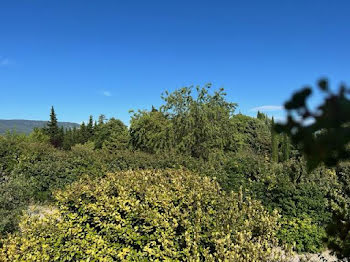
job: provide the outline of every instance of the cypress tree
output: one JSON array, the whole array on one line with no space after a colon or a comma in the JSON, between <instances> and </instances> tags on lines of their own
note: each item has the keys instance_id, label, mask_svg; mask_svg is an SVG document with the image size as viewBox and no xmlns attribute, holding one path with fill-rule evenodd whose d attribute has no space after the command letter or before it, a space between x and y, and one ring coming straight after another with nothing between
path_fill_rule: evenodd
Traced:
<instances>
[{"instance_id":1,"label":"cypress tree","mask_svg":"<svg viewBox=\"0 0 350 262\"><path fill-rule=\"evenodd\" d=\"M271 127L271 160L274 162L278 162L278 146L277 135L274 128L275 127L274 123L274 119L272 116Z\"/></svg>"},{"instance_id":2,"label":"cypress tree","mask_svg":"<svg viewBox=\"0 0 350 262\"><path fill-rule=\"evenodd\" d=\"M270 123L270 121L267 115L265 115L265 124L268 126Z\"/></svg>"},{"instance_id":3,"label":"cypress tree","mask_svg":"<svg viewBox=\"0 0 350 262\"><path fill-rule=\"evenodd\" d=\"M288 136L285 132L283 135L282 149L283 157L283 161L287 161L290 157L290 144Z\"/></svg>"}]
</instances>

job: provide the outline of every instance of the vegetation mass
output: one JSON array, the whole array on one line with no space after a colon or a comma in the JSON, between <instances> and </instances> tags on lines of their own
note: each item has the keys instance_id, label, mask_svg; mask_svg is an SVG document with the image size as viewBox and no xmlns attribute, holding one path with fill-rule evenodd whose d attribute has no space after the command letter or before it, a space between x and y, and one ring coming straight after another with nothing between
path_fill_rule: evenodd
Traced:
<instances>
[{"instance_id":1,"label":"vegetation mass","mask_svg":"<svg viewBox=\"0 0 350 262\"><path fill-rule=\"evenodd\" d=\"M312 125L298 124L291 113L287 123L276 125L274 119L258 111L256 118L235 113L236 103L227 101L224 89L212 90L211 84L203 87L186 87L162 95L164 103L161 107L132 112L129 128L117 118L106 119L103 114L95 122L92 116L78 127L66 128L59 127L55 109L51 109L50 120L44 128L37 128L28 135L8 133L0 137L0 261L170 261L282 261L290 249L295 251L316 253L328 248L335 250L339 257L349 257L349 170L347 147L348 140L332 144L331 154L319 154L322 146L327 139L341 128L347 138L348 120L345 116L333 121L334 116L329 113L334 107L329 101L339 101L340 108L348 111L348 101L342 88L339 95L330 94L321 110L322 114L313 115L308 111L298 110L305 105L306 90L294 95L285 107L315 119ZM38 212L31 212L30 206L47 207ZM328 93L327 83L320 81L320 88ZM310 140L317 149L319 157L310 148Z\"/></svg>"}]
</instances>

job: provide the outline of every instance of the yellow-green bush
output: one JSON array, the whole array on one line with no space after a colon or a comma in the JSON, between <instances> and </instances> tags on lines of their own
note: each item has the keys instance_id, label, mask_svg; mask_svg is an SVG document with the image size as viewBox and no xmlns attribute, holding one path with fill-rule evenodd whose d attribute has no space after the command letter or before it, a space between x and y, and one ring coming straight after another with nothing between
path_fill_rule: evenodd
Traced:
<instances>
[{"instance_id":1,"label":"yellow-green bush","mask_svg":"<svg viewBox=\"0 0 350 262\"><path fill-rule=\"evenodd\" d=\"M187 171L156 171L130 171L107 175L99 179L85 178L56 193L58 210L43 217L25 215L22 220L20 232L9 236L0 250L0 261L201 261L282 261L276 250L277 242L275 235L278 229L277 223L278 215L267 213L259 202L245 198L241 194L225 193L216 182L206 177L201 177Z\"/></svg>"}]
</instances>

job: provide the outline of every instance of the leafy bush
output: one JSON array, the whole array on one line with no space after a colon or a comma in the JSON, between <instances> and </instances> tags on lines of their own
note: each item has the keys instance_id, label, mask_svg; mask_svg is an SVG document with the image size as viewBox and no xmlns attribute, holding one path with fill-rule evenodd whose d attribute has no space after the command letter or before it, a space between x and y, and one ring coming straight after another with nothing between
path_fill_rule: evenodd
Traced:
<instances>
[{"instance_id":1,"label":"leafy bush","mask_svg":"<svg viewBox=\"0 0 350 262\"><path fill-rule=\"evenodd\" d=\"M4 136L0 136L0 182L6 174L9 174L13 168L17 163L17 159L22 150L20 145L25 139L25 137L14 134L9 133Z\"/></svg>"},{"instance_id":2,"label":"leafy bush","mask_svg":"<svg viewBox=\"0 0 350 262\"><path fill-rule=\"evenodd\" d=\"M225 163L224 169L227 175L227 178L223 186L225 189L237 191L241 186L245 189L249 190L253 183L263 183L267 178L273 174L272 167L270 163L266 161L266 159L258 155L256 155L250 150L240 150L235 155L228 159Z\"/></svg>"},{"instance_id":3,"label":"leafy bush","mask_svg":"<svg viewBox=\"0 0 350 262\"><path fill-rule=\"evenodd\" d=\"M72 147L71 151L65 151L59 150L44 142L38 142L36 138L21 136L14 134L9 134L0 138L0 235L16 230L18 223L18 216L30 203L52 201L52 191L65 186L75 181L83 175L88 175L92 177L100 176L106 172L114 172L122 170L154 168L167 168L187 166L193 169L201 165L195 161L189 158L184 158L167 155L156 155L139 152L134 152L126 150L114 150L112 154L107 150L94 150L94 146L93 142L89 142L83 145L79 143Z\"/></svg>"},{"instance_id":4,"label":"leafy bush","mask_svg":"<svg viewBox=\"0 0 350 262\"><path fill-rule=\"evenodd\" d=\"M271 207L271 209L278 209L283 215L291 217L300 217L306 215L314 220L315 222L323 225L330 221L331 215L330 210L328 209L326 197L326 192L322 192L322 188L312 183L308 183L297 185L293 185L279 180L280 183L266 190L263 196L263 189L255 189L260 191L261 196L259 197L265 205Z\"/></svg>"},{"instance_id":5,"label":"leafy bush","mask_svg":"<svg viewBox=\"0 0 350 262\"><path fill-rule=\"evenodd\" d=\"M101 124L95 127L95 135L92 139L94 140L95 144L95 148L100 148L105 147L111 151L120 149L124 149L128 148L130 138L127 126L119 119L111 118L107 123ZM91 129L92 127L92 119L91 121Z\"/></svg>"},{"instance_id":6,"label":"leafy bush","mask_svg":"<svg viewBox=\"0 0 350 262\"><path fill-rule=\"evenodd\" d=\"M21 225L21 231L5 240L0 255L0 260L15 261L75 261L79 260L106 261L151 261L155 260L184 261L283 261L275 248L277 244L275 233L278 229L277 222L278 214L270 215L257 201L243 198L242 194L224 193L216 182L206 177L201 177L189 172L165 170L166 171L131 171L109 174L102 178L94 180L87 178L71 185L64 191L57 192L56 197L59 210L52 214L47 214L44 218L24 216Z\"/></svg>"},{"instance_id":7,"label":"leafy bush","mask_svg":"<svg viewBox=\"0 0 350 262\"><path fill-rule=\"evenodd\" d=\"M271 163L263 157L252 154L253 153L246 150L240 152L227 161L225 168L227 175L226 187L237 192L241 186L251 197L261 200L267 209L272 210L277 209L283 218L281 220L283 233L279 233L278 236L281 241L290 244L297 243L296 251L300 252L313 252L322 248L324 244L324 229L331 219L332 214L329 202L329 192L334 187L333 176L329 170L320 168L311 173L305 171L305 166L299 159L294 159L276 164ZM307 223L311 225L306 229Z\"/></svg>"},{"instance_id":8,"label":"leafy bush","mask_svg":"<svg viewBox=\"0 0 350 262\"><path fill-rule=\"evenodd\" d=\"M338 164L335 170L335 175L337 179L337 184L333 187L330 195L331 203L332 210L333 214L331 223L327 226L328 240L329 247L337 253L338 257L342 258L346 257L349 258L350 256L350 192L350 165L349 161Z\"/></svg>"},{"instance_id":9,"label":"leafy bush","mask_svg":"<svg viewBox=\"0 0 350 262\"><path fill-rule=\"evenodd\" d=\"M278 237L285 243L293 245L297 252L310 252L314 253L318 252L324 248L324 242L326 235L325 229L312 222L311 218L307 217L303 218L286 217L282 219L281 228L278 233Z\"/></svg>"},{"instance_id":10,"label":"leafy bush","mask_svg":"<svg viewBox=\"0 0 350 262\"><path fill-rule=\"evenodd\" d=\"M0 138L0 235L16 230L18 223L18 217L25 208L32 202L45 202L52 199L51 191L58 188L62 188L67 184L71 183L77 179L83 174L92 175L100 174L102 167L96 152L88 150L86 146L77 146L70 152L60 151L45 143L35 142L32 139L16 135L10 135Z\"/></svg>"},{"instance_id":11,"label":"leafy bush","mask_svg":"<svg viewBox=\"0 0 350 262\"><path fill-rule=\"evenodd\" d=\"M131 170L140 169L150 169L154 168L156 169L169 168L176 167L178 160L168 155L154 154L144 153L146 152L123 150L115 150L112 155L109 151L103 151L98 152L101 156L103 162L108 172L114 172L122 170L126 170L133 169Z\"/></svg>"},{"instance_id":12,"label":"leafy bush","mask_svg":"<svg viewBox=\"0 0 350 262\"><path fill-rule=\"evenodd\" d=\"M24 176L16 176L18 177L7 176L0 184L0 239L1 235L7 232L12 232L17 229L18 223L18 218L21 214L23 209L25 209L33 193L32 191L32 187Z\"/></svg>"}]
</instances>

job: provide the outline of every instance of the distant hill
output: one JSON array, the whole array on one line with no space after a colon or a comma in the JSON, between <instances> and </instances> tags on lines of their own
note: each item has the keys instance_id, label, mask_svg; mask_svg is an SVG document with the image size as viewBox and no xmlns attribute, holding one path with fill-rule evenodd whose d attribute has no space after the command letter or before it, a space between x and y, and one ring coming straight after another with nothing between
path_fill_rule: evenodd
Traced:
<instances>
[{"instance_id":1,"label":"distant hill","mask_svg":"<svg viewBox=\"0 0 350 262\"><path fill-rule=\"evenodd\" d=\"M0 120L0 134L4 134L8 131L15 131L18 133L22 133L29 134L34 128L39 127L44 127L47 123L47 121L29 120ZM68 128L78 127L80 125L76 123L66 122L58 122L58 125L63 127Z\"/></svg>"}]
</instances>

